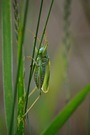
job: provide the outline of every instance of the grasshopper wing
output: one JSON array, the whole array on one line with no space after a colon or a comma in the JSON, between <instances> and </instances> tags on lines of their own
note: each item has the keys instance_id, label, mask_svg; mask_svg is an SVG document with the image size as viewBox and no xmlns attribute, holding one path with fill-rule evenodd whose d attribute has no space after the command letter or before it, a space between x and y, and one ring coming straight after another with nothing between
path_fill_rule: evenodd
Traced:
<instances>
[{"instance_id":1,"label":"grasshopper wing","mask_svg":"<svg viewBox=\"0 0 90 135\"><path fill-rule=\"evenodd\" d=\"M42 91L45 93L47 93L49 89L49 85L50 75L50 61L49 59L47 66L46 65L46 70L44 80L42 87Z\"/></svg>"}]
</instances>

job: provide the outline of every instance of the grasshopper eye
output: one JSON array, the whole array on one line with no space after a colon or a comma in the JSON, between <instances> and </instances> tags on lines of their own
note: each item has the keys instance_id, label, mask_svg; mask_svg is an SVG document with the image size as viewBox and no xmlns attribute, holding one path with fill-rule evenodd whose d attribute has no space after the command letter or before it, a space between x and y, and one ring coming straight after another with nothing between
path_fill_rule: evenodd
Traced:
<instances>
[{"instance_id":1,"label":"grasshopper eye","mask_svg":"<svg viewBox=\"0 0 90 135\"><path fill-rule=\"evenodd\" d=\"M43 54L44 52L44 47L41 47L39 51L39 54Z\"/></svg>"},{"instance_id":2,"label":"grasshopper eye","mask_svg":"<svg viewBox=\"0 0 90 135\"><path fill-rule=\"evenodd\" d=\"M39 51L39 54L43 56L46 55L47 51L45 47L41 47Z\"/></svg>"}]
</instances>

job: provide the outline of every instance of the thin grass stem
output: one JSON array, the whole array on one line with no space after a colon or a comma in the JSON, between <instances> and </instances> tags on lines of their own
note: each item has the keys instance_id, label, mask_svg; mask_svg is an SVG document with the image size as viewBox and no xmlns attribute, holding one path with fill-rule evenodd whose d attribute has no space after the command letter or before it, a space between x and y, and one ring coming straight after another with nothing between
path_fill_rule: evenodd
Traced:
<instances>
[{"instance_id":1,"label":"thin grass stem","mask_svg":"<svg viewBox=\"0 0 90 135\"><path fill-rule=\"evenodd\" d=\"M31 65L29 78L27 90L26 94L26 98L25 109L25 113L26 113L28 101L28 97L29 93L30 85L33 73L33 61L35 53L35 49L37 40L38 33L40 22L41 15L42 11L43 4L43 0L41 0L40 8L38 20L37 25L36 32L35 36L36 35L34 42L33 53L32 54L32 58Z\"/></svg>"},{"instance_id":2,"label":"thin grass stem","mask_svg":"<svg viewBox=\"0 0 90 135\"><path fill-rule=\"evenodd\" d=\"M45 24L42 35L39 46L36 58L36 60L39 52L40 47L41 47L44 36L48 22L52 8L54 1L55 0L52 0L51 3L48 14L46 20Z\"/></svg>"}]
</instances>

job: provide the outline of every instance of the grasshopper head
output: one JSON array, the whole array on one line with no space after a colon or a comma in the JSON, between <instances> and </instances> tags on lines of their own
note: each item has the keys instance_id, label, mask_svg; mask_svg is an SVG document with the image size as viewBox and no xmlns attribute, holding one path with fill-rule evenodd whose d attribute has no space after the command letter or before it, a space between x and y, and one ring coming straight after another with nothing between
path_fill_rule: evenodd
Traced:
<instances>
[{"instance_id":1,"label":"grasshopper head","mask_svg":"<svg viewBox=\"0 0 90 135\"><path fill-rule=\"evenodd\" d=\"M47 54L47 50L46 45L45 47L41 47L39 51L39 55L44 56Z\"/></svg>"}]
</instances>

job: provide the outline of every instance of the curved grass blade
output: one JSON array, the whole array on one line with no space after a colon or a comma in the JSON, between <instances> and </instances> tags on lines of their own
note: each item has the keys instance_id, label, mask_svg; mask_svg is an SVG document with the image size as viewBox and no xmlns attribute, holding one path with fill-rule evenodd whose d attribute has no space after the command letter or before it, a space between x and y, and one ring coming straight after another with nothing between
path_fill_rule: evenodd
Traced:
<instances>
[{"instance_id":1,"label":"curved grass blade","mask_svg":"<svg viewBox=\"0 0 90 135\"><path fill-rule=\"evenodd\" d=\"M12 92L12 48L11 44L12 46L11 35L11 0L5 1L7 0L2 0L2 28L3 38L2 36L3 40L2 50L3 54L2 58L3 66L3 80L4 96L5 112L6 119L7 129L9 132L11 118L12 108L12 101L13 97Z\"/></svg>"},{"instance_id":2,"label":"curved grass blade","mask_svg":"<svg viewBox=\"0 0 90 135\"><path fill-rule=\"evenodd\" d=\"M49 126L41 135L55 135L55 133L57 133L65 123L75 111L77 108L84 100L89 93L90 91L90 85L88 85L80 91L67 105L56 117L53 121Z\"/></svg>"}]
</instances>

